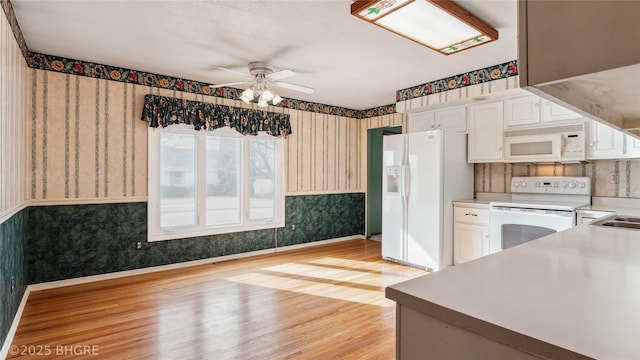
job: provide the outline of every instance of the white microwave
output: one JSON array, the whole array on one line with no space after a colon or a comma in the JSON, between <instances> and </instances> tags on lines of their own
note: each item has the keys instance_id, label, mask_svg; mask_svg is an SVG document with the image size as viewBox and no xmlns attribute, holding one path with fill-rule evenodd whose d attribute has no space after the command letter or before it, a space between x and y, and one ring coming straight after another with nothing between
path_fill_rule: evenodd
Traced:
<instances>
[{"instance_id":1,"label":"white microwave","mask_svg":"<svg viewBox=\"0 0 640 360\"><path fill-rule=\"evenodd\" d=\"M556 126L539 127L523 129L507 130L504 133L504 147L505 151L504 158L506 162L560 162L567 163L585 161L586 157L585 122Z\"/></svg>"}]
</instances>

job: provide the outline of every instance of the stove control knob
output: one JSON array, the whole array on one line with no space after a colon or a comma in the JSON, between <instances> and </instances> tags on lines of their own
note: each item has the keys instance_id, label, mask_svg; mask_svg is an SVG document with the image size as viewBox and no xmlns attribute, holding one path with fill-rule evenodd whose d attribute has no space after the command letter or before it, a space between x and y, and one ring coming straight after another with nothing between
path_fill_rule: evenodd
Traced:
<instances>
[{"instance_id":1,"label":"stove control knob","mask_svg":"<svg viewBox=\"0 0 640 360\"><path fill-rule=\"evenodd\" d=\"M520 183L518 182L514 182L513 185L513 187L518 188L520 185Z\"/></svg>"},{"instance_id":2,"label":"stove control knob","mask_svg":"<svg viewBox=\"0 0 640 360\"><path fill-rule=\"evenodd\" d=\"M521 181L521 186L522 188L526 188L527 187L527 183L523 181L522 183Z\"/></svg>"},{"instance_id":3,"label":"stove control knob","mask_svg":"<svg viewBox=\"0 0 640 360\"><path fill-rule=\"evenodd\" d=\"M582 189L586 187L586 183L584 182L579 182L578 184L578 188Z\"/></svg>"},{"instance_id":4,"label":"stove control knob","mask_svg":"<svg viewBox=\"0 0 640 360\"><path fill-rule=\"evenodd\" d=\"M576 182L573 182L569 184L569 187L572 189L576 188Z\"/></svg>"},{"instance_id":5,"label":"stove control knob","mask_svg":"<svg viewBox=\"0 0 640 360\"><path fill-rule=\"evenodd\" d=\"M564 182L562 186L563 188L567 188L568 187L568 183L566 182Z\"/></svg>"}]
</instances>

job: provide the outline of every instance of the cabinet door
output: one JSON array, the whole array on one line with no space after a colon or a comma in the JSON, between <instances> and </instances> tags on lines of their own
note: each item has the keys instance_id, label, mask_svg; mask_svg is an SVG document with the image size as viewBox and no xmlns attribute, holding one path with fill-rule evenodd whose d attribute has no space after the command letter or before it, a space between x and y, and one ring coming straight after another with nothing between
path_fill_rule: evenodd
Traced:
<instances>
[{"instance_id":1,"label":"cabinet door","mask_svg":"<svg viewBox=\"0 0 640 360\"><path fill-rule=\"evenodd\" d=\"M458 107L460 108L446 109L448 110L435 111L435 126L440 129L457 132L466 132L467 130L466 107Z\"/></svg>"},{"instance_id":2,"label":"cabinet door","mask_svg":"<svg viewBox=\"0 0 640 360\"><path fill-rule=\"evenodd\" d=\"M634 137L630 135L625 134L626 152L626 157L631 158L635 158L640 157L640 139Z\"/></svg>"},{"instance_id":3,"label":"cabinet door","mask_svg":"<svg viewBox=\"0 0 640 360\"><path fill-rule=\"evenodd\" d=\"M408 132L415 132L431 130L435 129L435 117L434 112L423 112L419 113L409 114L408 121Z\"/></svg>"},{"instance_id":4,"label":"cabinet door","mask_svg":"<svg viewBox=\"0 0 640 360\"><path fill-rule=\"evenodd\" d=\"M489 229L487 226L462 223L456 222L454 225L454 264L458 264L475 259L488 254L489 252Z\"/></svg>"},{"instance_id":5,"label":"cabinet door","mask_svg":"<svg viewBox=\"0 0 640 360\"><path fill-rule=\"evenodd\" d=\"M529 96L524 96L505 100L504 126L507 127L536 124L540 122L540 108L539 104L540 100L538 96L534 95L527 95Z\"/></svg>"},{"instance_id":6,"label":"cabinet door","mask_svg":"<svg viewBox=\"0 0 640 360\"><path fill-rule=\"evenodd\" d=\"M467 110L469 134L468 139L468 162L491 162L502 161L503 157L502 147L503 141L503 101L493 102L469 106Z\"/></svg>"},{"instance_id":7,"label":"cabinet door","mask_svg":"<svg viewBox=\"0 0 640 360\"><path fill-rule=\"evenodd\" d=\"M619 158L624 157L624 138L623 133L609 126L593 120L589 120L589 137L587 159L602 159Z\"/></svg>"},{"instance_id":8,"label":"cabinet door","mask_svg":"<svg viewBox=\"0 0 640 360\"><path fill-rule=\"evenodd\" d=\"M549 122L569 120L574 120L583 119L582 115L581 115L562 106L554 103L548 100L541 99L541 113L540 117L542 122Z\"/></svg>"}]
</instances>

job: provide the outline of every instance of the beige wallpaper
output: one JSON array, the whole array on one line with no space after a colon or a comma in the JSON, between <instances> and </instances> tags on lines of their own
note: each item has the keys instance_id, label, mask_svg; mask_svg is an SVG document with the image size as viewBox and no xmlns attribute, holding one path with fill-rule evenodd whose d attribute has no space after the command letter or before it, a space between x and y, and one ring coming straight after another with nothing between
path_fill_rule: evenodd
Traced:
<instances>
[{"instance_id":1,"label":"beige wallpaper","mask_svg":"<svg viewBox=\"0 0 640 360\"><path fill-rule=\"evenodd\" d=\"M619 197L625 197L640 198L640 159L621 159L617 160L599 160L581 164L574 164L536 165L495 163L475 164L475 191L497 193L510 192L510 181L513 176L587 176L592 178L592 196Z\"/></svg>"},{"instance_id":2,"label":"beige wallpaper","mask_svg":"<svg viewBox=\"0 0 640 360\"><path fill-rule=\"evenodd\" d=\"M30 166L27 171L27 196L36 202L62 203L70 201L131 201L147 199L147 123L140 120L144 97L147 93L238 106L244 106L242 102L149 87L32 69L30 73L29 88L29 101L27 119L29 140L27 150ZM360 155L364 147L363 126L367 121L331 115L271 107L269 111L290 113L293 132L285 141L286 187L288 194L326 193L363 191L364 180L362 176L365 166ZM393 120L381 119L376 121L386 123Z\"/></svg>"},{"instance_id":3,"label":"beige wallpaper","mask_svg":"<svg viewBox=\"0 0 640 360\"><path fill-rule=\"evenodd\" d=\"M25 171L26 159L24 151L26 133L25 120L26 97L28 68L5 15L0 10L0 160L0 222L26 202L24 184L22 175Z\"/></svg>"}]
</instances>

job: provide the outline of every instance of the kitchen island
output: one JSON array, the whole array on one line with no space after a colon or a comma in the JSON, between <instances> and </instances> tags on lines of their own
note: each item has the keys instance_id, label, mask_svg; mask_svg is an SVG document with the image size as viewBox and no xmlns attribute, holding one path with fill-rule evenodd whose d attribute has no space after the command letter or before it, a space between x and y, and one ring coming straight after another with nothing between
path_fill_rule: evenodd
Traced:
<instances>
[{"instance_id":1,"label":"kitchen island","mask_svg":"<svg viewBox=\"0 0 640 360\"><path fill-rule=\"evenodd\" d=\"M599 226L581 225L515 247L428 275L391 286L386 289L386 297L397 302L397 359L532 359L543 358L566 359L640 359L640 230L607 228Z\"/></svg>"}]
</instances>

